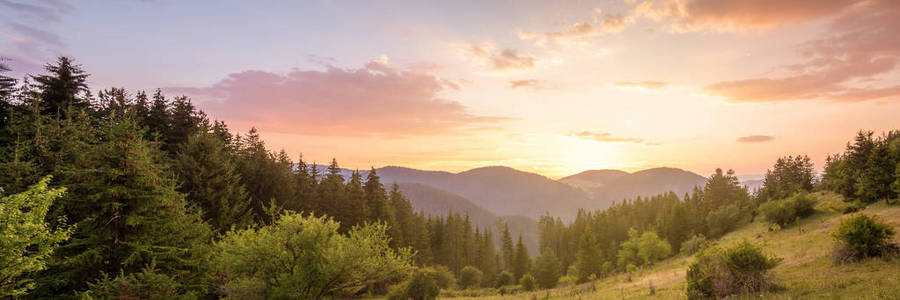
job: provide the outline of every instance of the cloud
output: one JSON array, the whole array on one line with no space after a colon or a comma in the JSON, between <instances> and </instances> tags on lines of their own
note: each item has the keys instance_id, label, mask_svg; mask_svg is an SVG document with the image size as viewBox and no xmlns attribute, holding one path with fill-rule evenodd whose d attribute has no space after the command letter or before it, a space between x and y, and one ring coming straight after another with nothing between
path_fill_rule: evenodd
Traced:
<instances>
[{"instance_id":1,"label":"cloud","mask_svg":"<svg viewBox=\"0 0 900 300\"><path fill-rule=\"evenodd\" d=\"M64 43L60 40L59 36L51 32L38 29L18 23L10 23L7 25L20 35L13 39L17 39L21 42L38 42L38 43L50 45L58 47L65 47Z\"/></svg>"},{"instance_id":2,"label":"cloud","mask_svg":"<svg viewBox=\"0 0 900 300\"><path fill-rule=\"evenodd\" d=\"M509 87L513 89L519 88L522 87L530 87L535 88L539 86L540 83L541 82L535 79L527 79L525 80L518 80L510 81L510 83Z\"/></svg>"},{"instance_id":3,"label":"cloud","mask_svg":"<svg viewBox=\"0 0 900 300\"><path fill-rule=\"evenodd\" d=\"M528 69L534 67L537 58L526 54L521 54L514 50L510 49L501 50L489 44L477 44L470 47L471 53L480 58L486 60L490 63L493 70L502 71L520 69Z\"/></svg>"},{"instance_id":4,"label":"cloud","mask_svg":"<svg viewBox=\"0 0 900 300\"><path fill-rule=\"evenodd\" d=\"M372 62L359 69L342 69L330 66L323 71L308 71L296 70L284 75L261 71L246 71L230 74L224 79L208 87L179 87L165 89L170 92L184 93L200 100L199 105L213 117L241 126L256 126L265 130L284 133L325 136L399 136L445 134L453 134L496 123L504 118L475 115L459 102L443 99L439 95L447 89L441 79L430 74L398 70L378 62Z\"/></svg>"},{"instance_id":5,"label":"cloud","mask_svg":"<svg viewBox=\"0 0 900 300\"><path fill-rule=\"evenodd\" d=\"M803 62L779 67L780 73L770 77L762 77L716 82L705 87L704 91L709 94L722 97L731 102L765 102L822 99L837 102L854 102L899 97L900 93L900 83L884 77L889 73L896 70L900 61L900 35L895 33L900 26L900 2L890 0L868 1L855 5L829 22L827 34L815 40L803 43L797 47L798 53L805 58Z\"/></svg>"},{"instance_id":6,"label":"cloud","mask_svg":"<svg viewBox=\"0 0 900 300\"><path fill-rule=\"evenodd\" d=\"M756 143L767 142L773 140L774 138L773 136L761 135L750 135L752 136L747 136L739 137L736 142L747 143Z\"/></svg>"},{"instance_id":7,"label":"cloud","mask_svg":"<svg viewBox=\"0 0 900 300\"><path fill-rule=\"evenodd\" d=\"M606 143L644 143L644 139L639 138L619 137L613 137L611 133L601 132L583 131L570 134L573 136L594 141Z\"/></svg>"},{"instance_id":8,"label":"cloud","mask_svg":"<svg viewBox=\"0 0 900 300\"><path fill-rule=\"evenodd\" d=\"M795 0L791 1L777 0L664 0L659 7L648 1L642 2L641 13L646 16L655 18L664 17L671 19L673 30L682 32L691 31L739 31L751 29L766 29L786 24L810 21L833 15L861 1L857 0Z\"/></svg>"},{"instance_id":9,"label":"cloud","mask_svg":"<svg viewBox=\"0 0 900 300\"><path fill-rule=\"evenodd\" d=\"M534 40L538 43L544 43L548 41L557 42L562 42L576 39L601 35L606 33L621 32L629 22L633 20L620 14L611 15L610 13L602 16L602 21L599 22L600 26L595 25L589 22L579 22L566 26L559 31L551 32L539 32L518 30L517 36L522 40ZM598 10L597 13L603 13Z\"/></svg>"},{"instance_id":10,"label":"cloud","mask_svg":"<svg viewBox=\"0 0 900 300\"><path fill-rule=\"evenodd\" d=\"M0 6L5 7L11 11L17 12L23 15L29 16L45 22L56 22L61 20L61 16L69 12L74 8L70 5L60 0L47 0L23 2L8 0L0 0Z\"/></svg>"},{"instance_id":11,"label":"cloud","mask_svg":"<svg viewBox=\"0 0 900 300\"><path fill-rule=\"evenodd\" d=\"M642 81L640 82L616 82L615 85L620 87L639 88L655 90L656 89L660 89L668 86L669 82L653 81Z\"/></svg>"}]
</instances>

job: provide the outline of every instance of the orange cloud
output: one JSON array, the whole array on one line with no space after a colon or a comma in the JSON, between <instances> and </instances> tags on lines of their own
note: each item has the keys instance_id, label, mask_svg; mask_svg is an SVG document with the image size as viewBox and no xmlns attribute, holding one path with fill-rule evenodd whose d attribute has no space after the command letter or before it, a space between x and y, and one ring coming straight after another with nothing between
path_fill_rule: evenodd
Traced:
<instances>
[{"instance_id":1,"label":"orange cloud","mask_svg":"<svg viewBox=\"0 0 900 300\"><path fill-rule=\"evenodd\" d=\"M510 49L500 50L489 44L481 44L477 45L472 45L470 49L471 52L478 57L487 60L491 65L493 70L500 71L519 69L528 69L534 67L535 63L537 59L531 55L521 54L514 50Z\"/></svg>"},{"instance_id":2,"label":"orange cloud","mask_svg":"<svg viewBox=\"0 0 900 300\"><path fill-rule=\"evenodd\" d=\"M509 87L513 89L523 87L538 87L540 83L540 81L533 79L528 79L526 80L518 80L510 81L510 83Z\"/></svg>"},{"instance_id":3,"label":"orange cloud","mask_svg":"<svg viewBox=\"0 0 900 300\"><path fill-rule=\"evenodd\" d=\"M591 140L599 142L616 143L643 143L644 139L639 138L619 137L612 137L611 133L599 132L584 131L575 133L571 135L581 138Z\"/></svg>"},{"instance_id":4,"label":"orange cloud","mask_svg":"<svg viewBox=\"0 0 900 300\"><path fill-rule=\"evenodd\" d=\"M639 82L616 82L615 85L622 87L632 87L648 89L660 89L668 86L669 82L651 81L643 81Z\"/></svg>"},{"instance_id":5,"label":"orange cloud","mask_svg":"<svg viewBox=\"0 0 900 300\"><path fill-rule=\"evenodd\" d=\"M256 126L264 130L283 133L325 136L396 136L452 134L499 121L505 118L473 115L460 103L440 98L438 94L448 88L442 80L430 74L402 71L377 62L372 62L359 69L342 69L329 66L323 71L294 71L284 75L261 71L246 71L230 74L224 79L208 87L191 87L169 88L168 91L185 93L201 100L199 105L213 117L241 126Z\"/></svg>"},{"instance_id":6,"label":"orange cloud","mask_svg":"<svg viewBox=\"0 0 900 300\"><path fill-rule=\"evenodd\" d=\"M736 141L743 143L756 143L767 142L773 140L774 138L773 136L759 135L752 135L750 136L739 137Z\"/></svg>"},{"instance_id":7,"label":"orange cloud","mask_svg":"<svg viewBox=\"0 0 900 300\"><path fill-rule=\"evenodd\" d=\"M763 102L820 99L842 102L862 101L889 98L897 98L900 94L900 84L885 77L888 73L896 70L900 59L900 35L895 33L900 26L900 2L889 0L863 2L856 5L830 22L828 35L822 38L801 44L798 48L799 53L807 58L804 62L780 67L787 72L780 76L768 78L755 78L718 82L703 88L707 93L722 97L732 102Z\"/></svg>"},{"instance_id":8,"label":"orange cloud","mask_svg":"<svg viewBox=\"0 0 900 300\"><path fill-rule=\"evenodd\" d=\"M834 15L851 6L862 1L856 0L795 0L791 1L777 0L663 0L659 6L655 5L650 1L644 1L635 8L635 14L656 19L669 18L672 22L672 29L679 32L704 30L713 31L734 31L769 28L785 24L810 21Z\"/></svg>"}]
</instances>

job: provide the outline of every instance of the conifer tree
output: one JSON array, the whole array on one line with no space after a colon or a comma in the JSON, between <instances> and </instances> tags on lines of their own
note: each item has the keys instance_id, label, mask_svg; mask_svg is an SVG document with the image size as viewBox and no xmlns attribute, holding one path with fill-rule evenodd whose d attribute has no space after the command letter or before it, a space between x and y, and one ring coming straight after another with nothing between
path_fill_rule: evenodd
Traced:
<instances>
[{"instance_id":1,"label":"conifer tree","mask_svg":"<svg viewBox=\"0 0 900 300\"><path fill-rule=\"evenodd\" d=\"M578 280L581 282L587 281L591 275L598 277L602 275L600 271L602 260L602 254L599 243L597 241L595 234L589 225L581 235L578 245L578 250L576 256L576 260L574 263L576 267Z\"/></svg>"},{"instance_id":2,"label":"conifer tree","mask_svg":"<svg viewBox=\"0 0 900 300\"><path fill-rule=\"evenodd\" d=\"M201 129L202 125L208 122L205 115L202 111L198 111L191 102L191 100L185 96L179 96L174 98L171 107L171 113L169 119L169 126L166 135L164 149L173 154L178 150L181 144L187 142L188 138L195 134Z\"/></svg>"},{"instance_id":3,"label":"conifer tree","mask_svg":"<svg viewBox=\"0 0 900 300\"><path fill-rule=\"evenodd\" d=\"M513 247L512 237L511 236L507 224L501 220L500 224L502 228L500 240L501 246L501 252L503 260L504 266L504 270L512 272L515 256L515 251Z\"/></svg>"},{"instance_id":4,"label":"conifer tree","mask_svg":"<svg viewBox=\"0 0 900 300\"><path fill-rule=\"evenodd\" d=\"M103 273L109 274L139 272L144 266L155 262L163 273L192 288L202 288L207 264L207 246L212 233L200 216L187 208L184 197L175 190L175 182L165 176L160 154L143 139L143 133L132 120L107 121L99 131L99 142L92 151L91 167L77 170L75 176L84 180L69 184L68 209L71 222L77 222L71 242L64 244L58 252L59 259L41 279L40 295L61 295L84 289L89 281Z\"/></svg>"},{"instance_id":5,"label":"conifer tree","mask_svg":"<svg viewBox=\"0 0 900 300\"><path fill-rule=\"evenodd\" d=\"M372 222L385 222L392 225L394 221L394 215L389 203L383 186L374 168L371 168L364 186L366 194L366 203L369 213L368 220Z\"/></svg>"},{"instance_id":6,"label":"conifer tree","mask_svg":"<svg viewBox=\"0 0 900 300\"><path fill-rule=\"evenodd\" d=\"M199 206L202 210L204 218L212 227L220 232L225 232L233 226L240 227L247 224L251 216L248 214L250 206L249 196L245 191L232 156L222 141L211 133L201 132L191 137L181 148L175 159L174 168L181 184L179 191L185 194L188 202Z\"/></svg>"},{"instance_id":7,"label":"conifer tree","mask_svg":"<svg viewBox=\"0 0 900 300\"><path fill-rule=\"evenodd\" d=\"M518 242L516 245L514 263L512 272L516 280L520 279L522 276L531 271L531 260L526 248L523 242L521 234L519 235Z\"/></svg>"},{"instance_id":8,"label":"conifer tree","mask_svg":"<svg viewBox=\"0 0 900 300\"><path fill-rule=\"evenodd\" d=\"M63 56L58 58L56 64L48 64L43 67L50 74L35 76L33 78L40 94L40 102L41 114L46 115L52 115L62 118L71 117L70 112L84 111L90 108L90 99L89 92L86 82L88 76L80 65L75 64L73 60Z\"/></svg>"},{"instance_id":9,"label":"conifer tree","mask_svg":"<svg viewBox=\"0 0 900 300\"><path fill-rule=\"evenodd\" d=\"M351 228L353 226L364 223L366 218L367 212L365 192L362 186L362 181L360 173L358 171L354 171L351 176L345 187L346 200L341 203L341 213L344 217L341 223L341 228L344 230Z\"/></svg>"},{"instance_id":10,"label":"conifer tree","mask_svg":"<svg viewBox=\"0 0 900 300\"><path fill-rule=\"evenodd\" d=\"M536 260L532 271L538 284L541 288L548 289L555 287L559 279L561 270L561 266L553 249L548 246L541 251L541 255Z\"/></svg>"},{"instance_id":11,"label":"conifer tree","mask_svg":"<svg viewBox=\"0 0 900 300\"><path fill-rule=\"evenodd\" d=\"M167 134L170 130L171 122L171 118L169 104L159 88L154 93L152 101L148 110L145 122L147 129L147 137L165 143Z\"/></svg>"},{"instance_id":12,"label":"conifer tree","mask_svg":"<svg viewBox=\"0 0 900 300\"><path fill-rule=\"evenodd\" d=\"M344 185L344 179L340 173L340 169L335 158L333 159L327 170L325 175L318 187L318 199L320 202L320 214L325 214L334 218L338 221L343 221L347 220L347 212L343 211L341 205L347 201Z\"/></svg>"},{"instance_id":13,"label":"conifer tree","mask_svg":"<svg viewBox=\"0 0 900 300\"><path fill-rule=\"evenodd\" d=\"M413 246L415 238L412 229L414 227L415 215L411 204L400 191L399 186L396 182L394 182L390 192L389 199L394 212L395 212L396 230L394 230L400 233L393 238L396 240L395 244L401 246Z\"/></svg>"},{"instance_id":14,"label":"conifer tree","mask_svg":"<svg viewBox=\"0 0 900 300\"><path fill-rule=\"evenodd\" d=\"M295 200L289 205L286 208L299 212L313 212L319 209L316 205L317 180L311 174L310 168L305 162L301 154L298 160L296 169L294 172ZM315 164L311 167L315 168Z\"/></svg>"}]
</instances>

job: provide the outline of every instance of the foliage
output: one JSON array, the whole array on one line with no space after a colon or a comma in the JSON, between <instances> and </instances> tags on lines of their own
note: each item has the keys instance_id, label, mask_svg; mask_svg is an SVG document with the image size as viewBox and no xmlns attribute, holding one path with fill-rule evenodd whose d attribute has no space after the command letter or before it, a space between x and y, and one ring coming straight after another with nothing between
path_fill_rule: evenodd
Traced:
<instances>
[{"instance_id":1,"label":"foliage","mask_svg":"<svg viewBox=\"0 0 900 300\"><path fill-rule=\"evenodd\" d=\"M596 239L594 232L588 227L582 235L578 246L578 250L574 264L578 281L583 282L587 281L590 276L598 276L600 272L602 253Z\"/></svg>"},{"instance_id":2,"label":"foliage","mask_svg":"<svg viewBox=\"0 0 900 300\"><path fill-rule=\"evenodd\" d=\"M867 203L871 203L883 199L889 203L897 197L900 175L897 171L900 163L900 131L890 131L879 137L874 137L874 131L859 131L852 143L848 143L845 152L829 156L826 161L825 171L822 182L824 186L844 196L847 201L859 200Z\"/></svg>"},{"instance_id":3,"label":"foliage","mask_svg":"<svg viewBox=\"0 0 900 300\"><path fill-rule=\"evenodd\" d=\"M764 255L760 247L744 240L729 248L725 249L717 247L710 247L701 251L689 266L686 277L688 297L692 299L710 297L721 298L740 293L750 293L767 290L771 284L771 279L767 272L778 264L782 259Z\"/></svg>"},{"instance_id":4,"label":"foliage","mask_svg":"<svg viewBox=\"0 0 900 300\"><path fill-rule=\"evenodd\" d=\"M646 265L651 265L657 261L669 256L671 253L671 246L665 241L660 239L656 233L651 231L647 231L640 234L634 228L629 231L629 239L621 244L621 248L618 252L618 264L620 268L624 268L629 265L641 266Z\"/></svg>"},{"instance_id":5,"label":"foliage","mask_svg":"<svg viewBox=\"0 0 900 300\"><path fill-rule=\"evenodd\" d=\"M497 287L501 287L513 284L515 283L514 279L512 274L506 271L502 271L497 277L496 285L495 286Z\"/></svg>"},{"instance_id":6,"label":"foliage","mask_svg":"<svg viewBox=\"0 0 900 300\"><path fill-rule=\"evenodd\" d=\"M428 268L416 269L407 280L393 288L387 299L405 300L407 299L424 300L436 299L440 292L439 280L436 275L439 274L434 269Z\"/></svg>"},{"instance_id":7,"label":"foliage","mask_svg":"<svg viewBox=\"0 0 900 300\"><path fill-rule=\"evenodd\" d=\"M764 217L769 222L783 227L797 220L808 216L814 213L814 207L818 200L812 195L803 192L799 192L789 198L780 200L770 200L760 205L759 209Z\"/></svg>"},{"instance_id":8,"label":"foliage","mask_svg":"<svg viewBox=\"0 0 900 300\"><path fill-rule=\"evenodd\" d=\"M235 297L240 290L250 287L262 290L267 297L279 297L317 299L338 293L346 289L357 289L372 283L393 278L406 273L411 267L412 254L409 249L392 250L388 244L387 227L382 224L369 224L351 229L346 236L338 233L339 224L329 219L286 212L274 224L257 229L249 229L229 232L217 245L219 253L215 263L224 277L223 291L230 297Z\"/></svg>"},{"instance_id":9,"label":"foliage","mask_svg":"<svg viewBox=\"0 0 900 300\"><path fill-rule=\"evenodd\" d=\"M547 247L541 252L541 255L535 260L535 264L532 271L539 287L546 289L552 288L556 286L560 278L561 266L554 252L551 248Z\"/></svg>"},{"instance_id":10,"label":"foliage","mask_svg":"<svg viewBox=\"0 0 900 300\"><path fill-rule=\"evenodd\" d=\"M199 298L196 294L189 292L186 293L180 289L181 284L165 274L156 273L155 265L149 265L145 269L138 273L133 273L126 275L122 273L118 276L114 278L110 278L104 273L97 282L89 283L89 290L79 294L83 300L97 299L143 299L154 300L175 299L186 300Z\"/></svg>"},{"instance_id":11,"label":"foliage","mask_svg":"<svg viewBox=\"0 0 900 300\"><path fill-rule=\"evenodd\" d=\"M66 189L58 188L47 188L51 178L47 176L24 192L7 196L0 198L0 241L0 286L0 297L15 297L23 295L33 288L34 284L30 277L31 273L45 269L47 261L59 244L69 238L72 229L61 225L53 226L44 221L52 203L64 193ZM60 219L57 223L62 224L65 219Z\"/></svg>"},{"instance_id":12,"label":"foliage","mask_svg":"<svg viewBox=\"0 0 900 300\"><path fill-rule=\"evenodd\" d=\"M805 155L779 157L772 169L767 171L764 179L763 186L757 193L760 202L764 202L769 200L782 199L786 198L800 191L810 192L813 188L815 174L813 170L814 166L810 158Z\"/></svg>"},{"instance_id":13,"label":"foliage","mask_svg":"<svg viewBox=\"0 0 900 300\"><path fill-rule=\"evenodd\" d=\"M703 234L696 234L682 244L680 251L682 254L692 255L700 251L708 246L710 242L706 238Z\"/></svg>"},{"instance_id":14,"label":"foliage","mask_svg":"<svg viewBox=\"0 0 900 300\"><path fill-rule=\"evenodd\" d=\"M478 287L481 281L483 274L480 270L472 266L465 266L460 272L458 284L462 289L467 289L473 287Z\"/></svg>"},{"instance_id":15,"label":"foliage","mask_svg":"<svg viewBox=\"0 0 900 300\"><path fill-rule=\"evenodd\" d=\"M831 236L837 241L837 246L834 251L834 259L839 262L857 260L868 257L876 257L881 256L891 249L890 240L895 233L891 226L880 221L877 217L860 213L841 220L840 224Z\"/></svg>"},{"instance_id":16,"label":"foliage","mask_svg":"<svg viewBox=\"0 0 900 300\"><path fill-rule=\"evenodd\" d=\"M524 274L529 273L531 269L531 260L526 247L525 247L520 234L515 250L514 263L512 268L513 272L514 280L521 278Z\"/></svg>"},{"instance_id":17,"label":"foliage","mask_svg":"<svg viewBox=\"0 0 900 300\"><path fill-rule=\"evenodd\" d=\"M530 291L534 290L536 284L536 280L535 277L530 274L525 274L520 278L519 283L525 291Z\"/></svg>"}]
</instances>

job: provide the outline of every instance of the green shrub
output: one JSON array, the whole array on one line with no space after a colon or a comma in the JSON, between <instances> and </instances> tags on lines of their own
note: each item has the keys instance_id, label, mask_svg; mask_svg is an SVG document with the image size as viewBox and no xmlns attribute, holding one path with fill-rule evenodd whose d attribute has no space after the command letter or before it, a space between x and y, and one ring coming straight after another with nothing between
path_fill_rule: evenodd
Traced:
<instances>
[{"instance_id":1,"label":"green shrub","mask_svg":"<svg viewBox=\"0 0 900 300\"><path fill-rule=\"evenodd\" d=\"M497 277L497 280L496 285L498 288L503 286L510 285L515 283L512 274L506 271L502 271Z\"/></svg>"},{"instance_id":2,"label":"green shrub","mask_svg":"<svg viewBox=\"0 0 900 300\"><path fill-rule=\"evenodd\" d=\"M198 299L197 295L181 291L181 284L165 274L157 273L154 266L152 265L147 267L139 273L134 273L126 275L122 274L114 278L110 278L105 274L97 281L93 283L89 283L89 289L79 295L84 300L96 299L142 299L153 300L176 299ZM252 298L258 296L262 296L262 294L252 294L251 290L240 298Z\"/></svg>"},{"instance_id":3,"label":"green shrub","mask_svg":"<svg viewBox=\"0 0 900 300\"><path fill-rule=\"evenodd\" d=\"M525 291L530 291L534 290L534 289L536 282L535 278L530 274L524 274L519 281L519 283Z\"/></svg>"},{"instance_id":4,"label":"green shrub","mask_svg":"<svg viewBox=\"0 0 900 300\"><path fill-rule=\"evenodd\" d=\"M686 241L682 243L680 251L682 254L692 255L705 248L709 245L709 242L703 234L696 234Z\"/></svg>"},{"instance_id":5,"label":"green shrub","mask_svg":"<svg viewBox=\"0 0 900 300\"><path fill-rule=\"evenodd\" d=\"M395 286L388 295L388 299L395 300L404 300L408 299L425 300L436 299L440 292L440 288L439 284L441 273L434 268L429 267L418 269L412 273L407 280Z\"/></svg>"},{"instance_id":6,"label":"green shrub","mask_svg":"<svg viewBox=\"0 0 900 300\"><path fill-rule=\"evenodd\" d=\"M880 221L874 216L870 216L860 213L847 218L843 219L837 229L832 234L833 238L838 242L833 253L833 258L838 262L852 261L862 259L868 257L877 257L895 251L896 247L890 244L889 241L894 233L893 229L888 225Z\"/></svg>"},{"instance_id":7,"label":"green shrub","mask_svg":"<svg viewBox=\"0 0 900 300\"><path fill-rule=\"evenodd\" d=\"M568 286L572 286L576 284L578 280L577 276L571 275L566 275L559 278L558 285L565 287Z\"/></svg>"},{"instance_id":8,"label":"green shrub","mask_svg":"<svg viewBox=\"0 0 900 300\"><path fill-rule=\"evenodd\" d=\"M443 265L436 265L423 270L430 273L428 274L437 281L436 282L441 289L448 289L456 284L456 280L452 272L450 272L449 268Z\"/></svg>"},{"instance_id":9,"label":"green shrub","mask_svg":"<svg viewBox=\"0 0 900 300\"><path fill-rule=\"evenodd\" d=\"M518 293L522 291L522 287L518 285L506 285L498 288L498 292L502 295L507 295L514 294Z\"/></svg>"},{"instance_id":10,"label":"green shrub","mask_svg":"<svg viewBox=\"0 0 900 300\"><path fill-rule=\"evenodd\" d=\"M553 250L548 247L543 250L541 255L535 260L535 264L533 268L533 271L538 284L541 288L548 289L555 287L557 285L560 275L561 266Z\"/></svg>"},{"instance_id":11,"label":"green shrub","mask_svg":"<svg viewBox=\"0 0 900 300\"><path fill-rule=\"evenodd\" d=\"M460 272L458 283L461 289L466 289L472 287L477 287L480 282L483 275L482 271L472 266L465 266Z\"/></svg>"},{"instance_id":12,"label":"green shrub","mask_svg":"<svg viewBox=\"0 0 900 300\"><path fill-rule=\"evenodd\" d=\"M814 207L817 201L815 197L804 192L800 192L789 198L781 200L773 200L763 203L759 208L765 218L768 222L782 226L788 225L798 219L806 217L810 215L814 212Z\"/></svg>"},{"instance_id":13,"label":"green shrub","mask_svg":"<svg viewBox=\"0 0 900 300\"><path fill-rule=\"evenodd\" d=\"M766 256L759 247L745 240L730 248L726 249L715 247L707 248L700 252L688 268L686 279L687 283L687 296L692 299L712 297L717 298L723 298L732 294L757 292L767 290L771 284L771 279L767 272L776 266L781 260L778 258Z\"/></svg>"}]
</instances>

